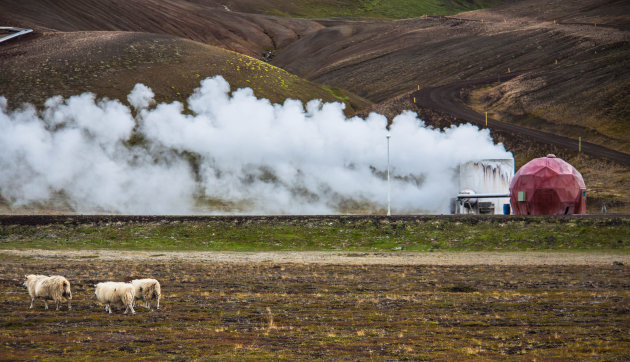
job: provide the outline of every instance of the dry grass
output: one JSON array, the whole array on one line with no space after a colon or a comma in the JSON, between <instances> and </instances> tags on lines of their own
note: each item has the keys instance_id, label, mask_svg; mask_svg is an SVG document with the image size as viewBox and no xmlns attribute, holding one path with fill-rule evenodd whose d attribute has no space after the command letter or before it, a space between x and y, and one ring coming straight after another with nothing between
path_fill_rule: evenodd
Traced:
<instances>
[{"instance_id":1,"label":"dry grass","mask_svg":"<svg viewBox=\"0 0 630 362\"><path fill-rule=\"evenodd\" d=\"M8 359L220 359L231 360L254 359L294 360L309 359L433 359L450 360L475 358L490 359L625 359L630 358L628 336L630 294L626 286L630 271L627 266L538 266L534 267L480 266L353 266L258 263L244 264L149 262L136 263L95 260L71 263L55 260L33 260L10 257L0 262L0 292L4 297L0 306L1 356ZM108 316L93 298L93 284L98 281L146 275L157 277L163 286L163 310L149 311L139 306L137 316L123 316L120 310ZM66 275L73 284L73 310L45 311L40 303L28 311L28 294L20 285L23 273L46 272Z\"/></svg>"}]
</instances>

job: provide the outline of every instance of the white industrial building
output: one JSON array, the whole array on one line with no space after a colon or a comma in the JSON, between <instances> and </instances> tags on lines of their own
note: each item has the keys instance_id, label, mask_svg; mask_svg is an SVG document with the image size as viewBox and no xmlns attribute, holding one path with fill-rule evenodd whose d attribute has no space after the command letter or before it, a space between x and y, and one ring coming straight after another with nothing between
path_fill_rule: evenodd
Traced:
<instances>
[{"instance_id":1,"label":"white industrial building","mask_svg":"<svg viewBox=\"0 0 630 362\"><path fill-rule=\"evenodd\" d=\"M513 157L507 159L491 159L475 161L460 164L458 173L459 183L459 193L453 201L452 210L454 214L510 214L509 206L510 202L509 193L509 187L515 172L515 166Z\"/></svg>"}]
</instances>

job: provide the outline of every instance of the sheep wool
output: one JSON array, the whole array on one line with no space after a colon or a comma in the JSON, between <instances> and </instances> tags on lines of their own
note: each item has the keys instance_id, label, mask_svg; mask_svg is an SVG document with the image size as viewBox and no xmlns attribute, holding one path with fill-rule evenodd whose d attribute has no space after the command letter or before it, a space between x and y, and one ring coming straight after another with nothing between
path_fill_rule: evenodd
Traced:
<instances>
[{"instance_id":1,"label":"sheep wool","mask_svg":"<svg viewBox=\"0 0 630 362\"><path fill-rule=\"evenodd\" d=\"M130 283L134 285L135 291L135 300L143 300L146 308L151 309L151 300L155 298L157 302L156 309L160 310L159 309L159 305L161 294L161 288L160 283L155 279L148 278L144 279L140 279L132 280Z\"/></svg>"},{"instance_id":2,"label":"sheep wool","mask_svg":"<svg viewBox=\"0 0 630 362\"><path fill-rule=\"evenodd\" d=\"M105 304L105 311L111 314L111 305L121 305L125 307L124 315L129 312L133 315L135 312L133 308L133 304L135 300L135 290L133 285L129 283L119 282L101 282L96 285L95 291L95 295L98 301Z\"/></svg>"},{"instance_id":3,"label":"sheep wool","mask_svg":"<svg viewBox=\"0 0 630 362\"><path fill-rule=\"evenodd\" d=\"M71 303L72 295L70 282L65 277L56 275L57 276L36 275L30 274L32 275L26 275L26 280L23 285L26 287L31 298L30 309L32 309L35 299L43 299L45 305L45 309L48 309L47 300L53 300L56 305L56 310L59 310L63 299L67 300L68 304L68 309L71 309Z\"/></svg>"}]
</instances>

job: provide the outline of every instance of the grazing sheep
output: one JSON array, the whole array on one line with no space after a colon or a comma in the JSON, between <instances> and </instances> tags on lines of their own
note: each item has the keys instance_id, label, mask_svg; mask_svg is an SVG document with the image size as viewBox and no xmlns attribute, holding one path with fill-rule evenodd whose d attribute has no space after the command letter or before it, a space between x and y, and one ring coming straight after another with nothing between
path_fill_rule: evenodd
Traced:
<instances>
[{"instance_id":1,"label":"grazing sheep","mask_svg":"<svg viewBox=\"0 0 630 362\"><path fill-rule=\"evenodd\" d=\"M133 285L129 283L117 282L101 282L96 285L95 292L95 296L100 302L105 304L105 311L111 314L111 304L121 305L126 307L124 314L125 314L129 311L134 315L135 313L133 306L135 295L135 290Z\"/></svg>"},{"instance_id":2,"label":"grazing sheep","mask_svg":"<svg viewBox=\"0 0 630 362\"><path fill-rule=\"evenodd\" d=\"M68 309L71 309L71 301L72 297L70 283L64 276L56 276L32 275L26 275L26 281L22 284L26 287L31 298L31 303L29 309L32 309L36 298L40 298L44 300L46 310L48 307L47 300L53 300L56 305L56 310L59 310L63 297L68 301Z\"/></svg>"},{"instance_id":3,"label":"grazing sheep","mask_svg":"<svg viewBox=\"0 0 630 362\"><path fill-rule=\"evenodd\" d=\"M157 301L156 309L160 310L159 309L159 303L161 295L161 290L160 283L155 279L146 278L148 279L137 279L131 281L135 288L135 299L137 300L142 299L145 303L145 307L149 309L151 308L151 299L155 298Z\"/></svg>"}]
</instances>

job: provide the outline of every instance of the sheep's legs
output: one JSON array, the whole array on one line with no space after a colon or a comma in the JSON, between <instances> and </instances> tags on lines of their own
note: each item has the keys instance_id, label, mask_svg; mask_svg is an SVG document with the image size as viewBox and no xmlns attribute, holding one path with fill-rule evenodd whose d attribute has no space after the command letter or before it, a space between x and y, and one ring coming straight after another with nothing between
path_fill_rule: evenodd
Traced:
<instances>
[{"instance_id":1,"label":"sheep's legs","mask_svg":"<svg viewBox=\"0 0 630 362\"><path fill-rule=\"evenodd\" d=\"M135 312L132 305L128 305L124 312L124 314L127 314L128 311L131 311L131 314L134 315L135 315Z\"/></svg>"},{"instance_id":2,"label":"sheep's legs","mask_svg":"<svg viewBox=\"0 0 630 362\"><path fill-rule=\"evenodd\" d=\"M34 305L35 298L32 298L31 301L29 309L32 309L33 307L33 303Z\"/></svg>"},{"instance_id":3,"label":"sheep's legs","mask_svg":"<svg viewBox=\"0 0 630 362\"><path fill-rule=\"evenodd\" d=\"M45 310L46 310L50 309L48 308L48 304L46 300L44 299L45 306Z\"/></svg>"},{"instance_id":4,"label":"sheep's legs","mask_svg":"<svg viewBox=\"0 0 630 362\"><path fill-rule=\"evenodd\" d=\"M160 310L159 309L159 306L160 296L157 296L156 300L157 298L157 304L156 309Z\"/></svg>"}]
</instances>

